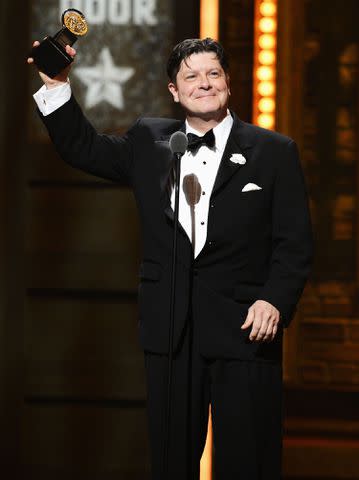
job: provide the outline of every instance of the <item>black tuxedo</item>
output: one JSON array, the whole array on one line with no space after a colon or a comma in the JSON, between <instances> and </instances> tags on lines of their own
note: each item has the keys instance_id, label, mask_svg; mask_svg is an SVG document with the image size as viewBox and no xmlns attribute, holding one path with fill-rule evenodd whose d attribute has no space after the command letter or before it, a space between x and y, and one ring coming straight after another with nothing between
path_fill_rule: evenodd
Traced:
<instances>
[{"instance_id":1,"label":"black tuxedo","mask_svg":"<svg viewBox=\"0 0 359 480\"><path fill-rule=\"evenodd\" d=\"M227 143L211 197L206 244L193 263L192 245L182 229L179 240L177 299L175 318L175 345L177 344L187 317L193 295L193 316L202 324L201 351L207 356L251 359L260 358L279 358L281 347L281 334L273 343L263 345L247 342L248 333L239 329L246 313L246 306L258 299L267 300L280 311L283 326L290 323L309 271L312 252L312 240L306 192L295 143L287 137L243 122L234 115L234 124ZM84 117L74 98L61 108L43 119L58 152L66 162L85 171L107 179L126 181L133 188L139 212L143 237L143 260L140 270L139 306L140 314L140 336L142 347L148 351L163 353L167 351L169 298L173 217L167 186L172 160L168 142L170 135L183 127L183 122L166 119L141 119L122 137L98 135ZM246 165L231 162L230 158L233 153L242 153L246 159ZM262 190L241 192L246 183L256 183Z\"/></svg>"},{"instance_id":2,"label":"black tuxedo","mask_svg":"<svg viewBox=\"0 0 359 480\"><path fill-rule=\"evenodd\" d=\"M210 200L206 245L194 261L191 244L184 230L180 229L175 317L174 341L178 357L179 378L188 367L187 358L180 347L184 345L194 358L193 363L198 372L194 386L199 377L209 379L207 393L212 388L212 404L215 412L227 409L226 400L233 398L240 402L248 384L255 385L239 411L248 434L243 436L243 445L238 449L250 465L255 465L258 470L248 470L243 479L278 478L280 451L280 371L282 344L282 328L278 331L274 341L264 344L248 341L249 330L241 330L249 306L257 299L267 300L281 313L281 327L290 323L310 269L312 250L312 241L306 190L295 143L287 137L243 122L233 113L234 123L221 162ZM126 181L133 189L138 208L143 238L143 259L140 270L139 305L141 345L146 352L150 399L154 419L160 416L163 393L157 379L166 370L159 359L168 351L168 333L173 215L167 186L173 163L168 141L172 133L185 127L183 122L167 119L141 119L123 136L98 135L85 118L73 97L70 101L50 115L42 118L61 157L71 165L106 179ZM239 372L232 384L238 389L223 393L222 387L235 370L224 370L223 363L226 359L234 361ZM191 353L187 335L189 318L194 326L195 352ZM157 443L162 426L158 423L152 426L152 444ZM238 443L238 438L222 448L224 460ZM247 159L244 165L232 162L230 156L239 152ZM249 425L247 412L255 408L260 414ZM253 431L257 431L248 456L245 446ZM221 422L214 417L214 432L221 439ZM206 419L202 408L200 431L196 436L202 438ZM262 189L243 192L243 186L252 182ZM227 480L239 477L226 471L219 479ZM263 395L267 396L267 412L260 404ZM241 371L246 364L262 366L255 370L251 367ZM184 421L178 420L177 436ZM270 453L270 444L276 445L274 453ZM276 418L270 426L265 419ZM178 396L184 391L181 384L178 388ZM203 391L198 391L198 398L204 398ZM218 378L220 389L213 388ZM273 472L267 477L263 472L268 470ZM233 460L239 455L233 450ZM222 438L227 438L228 427ZM219 365L212 359L221 359ZM265 430L272 430L268 437ZM267 373L263 376L263 364Z\"/></svg>"}]
</instances>

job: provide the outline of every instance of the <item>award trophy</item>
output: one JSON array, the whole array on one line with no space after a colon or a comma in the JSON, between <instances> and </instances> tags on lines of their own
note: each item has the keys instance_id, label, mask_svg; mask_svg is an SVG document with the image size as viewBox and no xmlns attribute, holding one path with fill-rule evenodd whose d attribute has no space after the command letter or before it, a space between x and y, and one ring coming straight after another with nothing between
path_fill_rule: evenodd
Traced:
<instances>
[{"instance_id":1,"label":"award trophy","mask_svg":"<svg viewBox=\"0 0 359 480\"><path fill-rule=\"evenodd\" d=\"M66 45L72 46L76 41L78 37L84 36L88 30L87 22L84 16L80 11L73 9L67 9L62 16L62 29L53 36L49 36L45 37L38 47L33 48L30 55L34 60L34 62L40 71L53 78L58 74L66 67L73 62L73 58L66 53Z\"/></svg>"}]
</instances>

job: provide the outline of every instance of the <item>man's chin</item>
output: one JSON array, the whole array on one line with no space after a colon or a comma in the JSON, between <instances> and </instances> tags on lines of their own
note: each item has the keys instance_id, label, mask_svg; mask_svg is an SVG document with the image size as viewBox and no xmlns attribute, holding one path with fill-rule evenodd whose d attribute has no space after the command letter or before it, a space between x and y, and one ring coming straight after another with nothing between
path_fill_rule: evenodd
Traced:
<instances>
[{"instance_id":1,"label":"man's chin","mask_svg":"<svg viewBox=\"0 0 359 480\"><path fill-rule=\"evenodd\" d=\"M227 107L219 109L203 109L198 111L192 112L187 112L188 116L199 118L205 120L215 120L226 117L227 111Z\"/></svg>"}]
</instances>

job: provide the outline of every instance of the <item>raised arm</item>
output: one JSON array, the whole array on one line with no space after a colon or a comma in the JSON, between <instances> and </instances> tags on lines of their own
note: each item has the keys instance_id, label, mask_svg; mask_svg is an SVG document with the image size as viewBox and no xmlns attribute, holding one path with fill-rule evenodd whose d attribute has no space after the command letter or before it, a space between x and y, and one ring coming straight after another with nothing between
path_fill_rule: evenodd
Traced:
<instances>
[{"instance_id":1,"label":"raised arm","mask_svg":"<svg viewBox=\"0 0 359 480\"><path fill-rule=\"evenodd\" d=\"M133 138L136 130L135 126L124 136L98 134L92 125L85 117L81 109L72 94L68 79L72 63L55 78L50 78L42 72L38 72L44 84L34 96L37 103L40 117L48 131L56 149L64 161L75 167L100 177L116 181L120 180L130 184L131 182ZM66 52L73 57L76 57L76 50L67 45ZM33 60L30 56L28 63L33 65ZM40 43L36 41L32 46L37 47Z\"/></svg>"}]
</instances>

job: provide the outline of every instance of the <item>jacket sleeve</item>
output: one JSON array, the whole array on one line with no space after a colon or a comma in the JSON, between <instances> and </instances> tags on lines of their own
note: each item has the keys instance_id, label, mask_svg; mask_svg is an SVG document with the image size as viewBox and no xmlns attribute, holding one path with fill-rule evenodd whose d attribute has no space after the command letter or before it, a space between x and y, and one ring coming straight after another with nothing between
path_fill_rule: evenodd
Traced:
<instances>
[{"instance_id":1,"label":"jacket sleeve","mask_svg":"<svg viewBox=\"0 0 359 480\"><path fill-rule=\"evenodd\" d=\"M298 150L295 141L291 140L283 147L285 151L279 162L274 187L272 210L272 251L270 271L268 279L261 292L259 298L267 301L276 307L280 312L283 325L288 326L294 314L298 302L303 290L310 271L313 253L313 242L307 192L298 154Z\"/></svg>"},{"instance_id":2,"label":"jacket sleeve","mask_svg":"<svg viewBox=\"0 0 359 480\"><path fill-rule=\"evenodd\" d=\"M44 116L38 111L41 118L57 151L63 160L72 166L86 172L109 180L120 181L131 184L133 158L133 147L136 124L123 136L98 134L92 125L86 118L73 95L64 105L49 115Z\"/></svg>"}]
</instances>

